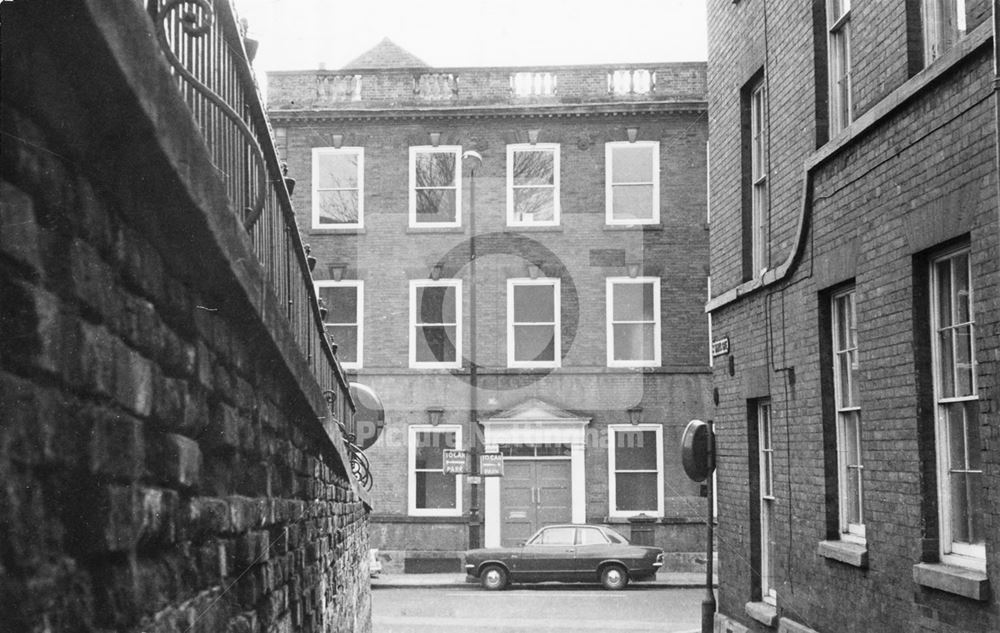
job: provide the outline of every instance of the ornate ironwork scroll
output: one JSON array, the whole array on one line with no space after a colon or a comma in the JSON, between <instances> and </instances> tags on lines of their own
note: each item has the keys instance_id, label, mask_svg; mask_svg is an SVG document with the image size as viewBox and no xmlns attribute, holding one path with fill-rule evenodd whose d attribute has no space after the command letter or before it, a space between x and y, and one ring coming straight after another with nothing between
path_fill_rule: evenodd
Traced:
<instances>
[{"instance_id":1,"label":"ornate ironwork scroll","mask_svg":"<svg viewBox=\"0 0 1000 633\"><path fill-rule=\"evenodd\" d=\"M257 164L256 192L251 206L247 207L243 222L246 229L250 230L263 212L267 185L266 176L266 166L261 148L254 133L236 110L220 96L185 67L171 46L167 34L167 22L173 14L183 33L193 39L203 38L215 25L215 14L212 0L167 0L157 12L154 20L158 40L170 64L191 87L217 107L236 127L249 146L254 160Z\"/></svg>"}]
</instances>

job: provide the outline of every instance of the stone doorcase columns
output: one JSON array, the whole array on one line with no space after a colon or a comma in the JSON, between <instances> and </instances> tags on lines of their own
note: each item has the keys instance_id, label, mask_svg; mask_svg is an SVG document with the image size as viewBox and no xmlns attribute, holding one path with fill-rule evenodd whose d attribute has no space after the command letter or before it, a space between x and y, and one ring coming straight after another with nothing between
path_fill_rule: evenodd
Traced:
<instances>
[{"instance_id":1,"label":"stone doorcase columns","mask_svg":"<svg viewBox=\"0 0 1000 633\"><path fill-rule=\"evenodd\" d=\"M509 418L503 415L479 421L484 426L484 448L486 452L499 452L499 446L513 444L568 444L571 448L571 514L573 523L584 523L586 514L585 471L586 428L592 419L577 417L563 411L556 412L533 408L521 410ZM501 477L485 477L485 530L484 539L486 547L499 547L501 543Z\"/></svg>"}]
</instances>

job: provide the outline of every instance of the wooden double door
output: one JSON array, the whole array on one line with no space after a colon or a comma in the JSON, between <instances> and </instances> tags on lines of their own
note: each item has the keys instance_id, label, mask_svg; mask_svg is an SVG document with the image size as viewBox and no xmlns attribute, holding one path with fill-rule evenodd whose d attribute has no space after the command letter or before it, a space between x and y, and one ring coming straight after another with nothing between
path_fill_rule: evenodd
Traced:
<instances>
[{"instance_id":1,"label":"wooden double door","mask_svg":"<svg viewBox=\"0 0 1000 633\"><path fill-rule=\"evenodd\" d=\"M570 523L572 518L571 463L570 458L550 458L546 459L504 459L504 476L501 480L501 546L514 547L522 543L541 527L556 523Z\"/></svg>"}]
</instances>

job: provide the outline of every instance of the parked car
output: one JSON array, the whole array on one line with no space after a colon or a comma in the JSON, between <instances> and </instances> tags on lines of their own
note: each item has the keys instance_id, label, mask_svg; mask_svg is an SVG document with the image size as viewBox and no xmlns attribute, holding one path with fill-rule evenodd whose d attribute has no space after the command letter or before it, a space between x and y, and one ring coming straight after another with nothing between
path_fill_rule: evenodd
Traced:
<instances>
[{"instance_id":1,"label":"parked car","mask_svg":"<svg viewBox=\"0 0 1000 633\"><path fill-rule=\"evenodd\" d=\"M368 558L370 574L370 578L378 578L382 571L382 564L379 558L379 549L369 549L369 556Z\"/></svg>"},{"instance_id":2,"label":"parked car","mask_svg":"<svg viewBox=\"0 0 1000 633\"><path fill-rule=\"evenodd\" d=\"M634 545L619 533L607 527L592 525L552 525L541 528L521 546L513 548L493 548L470 550L465 554L467 582L479 582L486 590L501 590L509 584L551 581L574 582L600 582L606 589L617 590L625 588L630 581L651 580L663 564L664 554L660 548Z\"/></svg>"}]
</instances>

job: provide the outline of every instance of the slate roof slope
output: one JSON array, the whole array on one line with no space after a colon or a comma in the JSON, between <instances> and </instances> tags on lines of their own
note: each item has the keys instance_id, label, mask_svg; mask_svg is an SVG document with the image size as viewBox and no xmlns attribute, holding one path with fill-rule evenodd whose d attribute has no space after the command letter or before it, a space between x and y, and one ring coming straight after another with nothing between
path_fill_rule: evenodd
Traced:
<instances>
[{"instance_id":1,"label":"slate roof slope","mask_svg":"<svg viewBox=\"0 0 1000 633\"><path fill-rule=\"evenodd\" d=\"M347 70L424 67L429 67L429 65L408 51L396 44L387 37L382 39L379 43L344 66L342 70Z\"/></svg>"}]
</instances>

